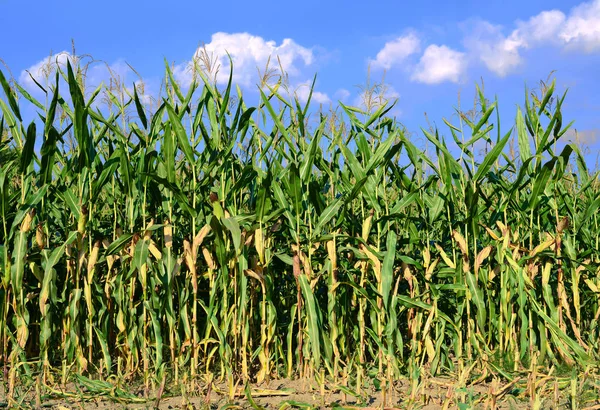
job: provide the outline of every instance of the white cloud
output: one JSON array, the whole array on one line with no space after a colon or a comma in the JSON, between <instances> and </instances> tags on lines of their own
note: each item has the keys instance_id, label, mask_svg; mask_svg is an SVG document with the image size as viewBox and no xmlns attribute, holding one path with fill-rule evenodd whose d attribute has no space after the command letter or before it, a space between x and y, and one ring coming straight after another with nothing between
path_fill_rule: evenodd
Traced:
<instances>
[{"instance_id":1,"label":"white cloud","mask_svg":"<svg viewBox=\"0 0 600 410\"><path fill-rule=\"evenodd\" d=\"M412 80L428 84L437 84L442 82L449 81L457 83L462 79L467 66L466 57L464 53L452 49L446 46L430 45L425 50L411 78Z\"/></svg>"},{"instance_id":2,"label":"white cloud","mask_svg":"<svg viewBox=\"0 0 600 410\"><path fill-rule=\"evenodd\" d=\"M545 45L551 45L568 50L589 53L600 50L600 0L595 0L578 5L572 9L568 15L559 10L545 10L525 21L519 21L515 23L516 28L507 36L502 35L502 27L481 20L470 26L470 34L465 38L464 43L470 55L479 60L491 71L502 77L514 72L523 63L522 50L528 49Z\"/></svg>"},{"instance_id":3,"label":"white cloud","mask_svg":"<svg viewBox=\"0 0 600 410\"><path fill-rule=\"evenodd\" d=\"M92 92L100 85L111 86L113 93L118 94L119 90L133 94L133 86L137 86L139 99L146 104L150 104L152 100L152 93L154 85L140 79L133 80L134 74L129 66L122 59L110 64L99 61L93 61L87 57L79 60L66 50L44 58L26 69L22 70L19 76L19 83L31 93L35 95L44 95L35 83L34 79L50 92L55 82L55 73L59 69L66 73L67 69L67 62L70 61L74 69L79 65L83 72L86 95ZM68 85L60 75L59 80L59 87L63 96L68 96ZM94 107L102 104L103 99L100 95L94 102Z\"/></svg>"},{"instance_id":4,"label":"white cloud","mask_svg":"<svg viewBox=\"0 0 600 410\"><path fill-rule=\"evenodd\" d=\"M468 25L468 33L463 40L464 52L456 51L445 45L429 45L425 50L412 76L413 80L435 85L445 81L459 82L470 63L478 61L498 76L503 77L513 73L523 65L524 61L522 54L524 50L546 45L550 45L568 50L589 53L600 51L600 0L593 0L578 5L570 10L568 14L556 9L542 11L526 20L519 20L515 22L511 31L507 35L502 26L480 20L469 20ZM405 62L409 56L418 52L421 47L419 39L413 32L385 44L374 60L369 60L375 68L389 69Z\"/></svg>"},{"instance_id":5,"label":"white cloud","mask_svg":"<svg viewBox=\"0 0 600 410\"><path fill-rule=\"evenodd\" d=\"M29 89L38 88L31 76L32 77L43 86L54 83L54 76L57 69L66 70L68 60L73 64L73 58L70 53L65 51L50 55L21 72L19 78L19 83L23 86Z\"/></svg>"},{"instance_id":6,"label":"white cloud","mask_svg":"<svg viewBox=\"0 0 600 410\"><path fill-rule=\"evenodd\" d=\"M307 82L299 85L295 88L295 93L300 102L307 102L309 96L311 83ZM311 98L311 102L315 102L321 104L326 104L331 102L329 96L325 93L320 92L313 90Z\"/></svg>"},{"instance_id":7,"label":"white cloud","mask_svg":"<svg viewBox=\"0 0 600 410\"><path fill-rule=\"evenodd\" d=\"M350 91L344 88L340 88L334 93L334 97L339 100L343 102L347 100L350 96L351 95Z\"/></svg>"},{"instance_id":8,"label":"white cloud","mask_svg":"<svg viewBox=\"0 0 600 410\"><path fill-rule=\"evenodd\" d=\"M583 3L572 9L559 34L560 40L568 47L576 48L588 53L600 50L600 0L596 0L588 3Z\"/></svg>"},{"instance_id":9,"label":"white cloud","mask_svg":"<svg viewBox=\"0 0 600 410\"><path fill-rule=\"evenodd\" d=\"M221 86L229 81L230 65L229 55L233 63L233 82L245 88L254 89L268 63L273 76L269 82L272 86L282 75L281 69L285 75L284 79L299 99L305 101L308 97L311 81L306 79L311 77L315 72L306 72L315 62L315 53L313 49L304 47L288 38L279 43L246 33L218 33L212 35L211 42L197 49L193 55L191 60L175 66L172 73L183 89L188 88L192 81L193 75L191 68L196 64L199 69L203 69L203 52L209 58L214 67L219 67L208 76L212 78ZM121 84L123 90L133 91L132 85L137 78L125 61L118 60L109 65L103 62L94 62L85 68L85 83L87 92L91 92L102 83L106 85ZM76 59L69 52L64 51L45 58L20 73L19 81L31 92L41 92L30 77L28 71L44 86L52 84L54 80L53 74L58 66L65 71L67 61ZM143 102L150 103L154 89L144 82L147 93L142 93L143 86L138 87L138 94ZM312 101L323 104L331 101L330 97L322 91L313 90ZM90 60L82 61L82 65L87 64ZM143 85L138 80L136 86Z\"/></svg>"},{"instance_id":10,"label":"white cloud","mask_svg":"<svg viewBox=\"0 0 600 410\"><path fill-rule=\"evenodd\" d=\"M370 61L370 62L374 68L379 68L388 70L393 66L403 63L407 57L420 51L420 39L413 33L409 33L385 44L383 48L377 54L375 59Z\"/></svg>"},{"instance_id":11,"label":"white cloud","mask_svg":"<svg viewBox=\"0 0 600 410\"><path fill-rule=\"evenodd\" d=\"M279 45L274 41L268 41L259 36L255 36L248 33L227 33L219 32L212 35L211 42L197 49L191 61L177 66L174 71L176 78L186 84L191 83L192 77L191 69L194 60L200 64L199 57L206 51L207 55L214 61L219 68L216 78L218 84L228 83L230 66L227 52L231 57L233 64L233 81L242 86L250 86L259 83L258 70L264 70L269 60L271 68L279 69L279 62L287 74L292 77L299 76L303 68L311 65L314 61L314 54L312 50L299 45L291 39L284 39Z\"/></svg>"},{"instance_id":12,"label":"white cloud","mask_svg":"<svg viewBox=\"0 0 600 410\"><path fill-rule=\"evenodd\" d=\"M503 77L512 72L522 64L522 59L519 53L519 48L522 47L522 40L515 35L507 38L502 35L502 27L485 21L477 21L470 24L471 32L469 36L464 40L464 44L470 57L481 61L491 71L499 76Z\"/></svg>"},{"instance_id":13,"label":"white cloud","mask_svg":"<svg viewBox=\"0 0 600 410\"><path fill-rule=\"evenodd\" d=\"M83 71L86 89L94 89L102 83L106 83L111 78L120 83L126 82L126 76L131 74L131 70L127 64L123 61L119 60L109 65L103 62L91 62L89 58L79 59L66 51L48 56L28 68L21 71L19 78L19 83L23 86L30 89L39 89L33 79L44 86L50 85L55 83L55 73L59 69L66 74L67 70L67 62L70 62L75 71L78 65ZM60 79L62 82L62 75Z\"/></svg>"},{"instance_id":14,"label":"white cloud","mask_svg":"<svg viewBox=\"0 0 600 410\"><path fill-rule=\"evenodd\" d=\"M301 46L291 39L287 38L280 43L247 33L226 33L220 32L212 35L210 42L197 49L190 61L175 66L173 71L176 79L184 88L192 83L194 66L220 85L224 85L229 81L230 69L230 57L233 64L233 83L245 88L254 89L261 81L260 76L264 74L268 64L269 72L273 74L268 84L273 85L282 76L282 70L288 87L280 87L278 91L288 97L295 95L301 102L306 102L310 91L311 81L305 79L315 72L307 72L308 68L314 65L316 59L314 49ZM313 90L311 99L312 103L326 104L332 101L325 92ZM213 69L206 70L208 60Z\"/></svg>"},{"instance_id":15,"label":"white cloud","mask_svg":"<svg viewBox=\"0 0 600 410\"><path fill-rule=\"evenodd\" d=\"M488 69L501 77L508 75L517 70L524 62L519 50L533 47L547 43L556 43L558 33L566 17L560 10L551 10L542 12L526 21L517 21L515 29L506 38L502 33L502 27L485 21L479 21L474 24L470 36L466 38L464 42L469 52L481 60Z\"/></svg>"},{"instance_id":16,"label":"white cloud","mask_svg":"<svg viewBox=\"0 0 600 410\"><path fill-rule=\"evenodd\" d=\"M388 84L382 84L371 90L363 90L353 98L353 105L362 109L371 110L376 109L385 104L395 102L393 101L401 97L395 88Z\"/></svg>"},{"instance_id":17,"label":"white cloud","mask_svg":"<svg viewBox=\"0 0 600 410\"><path fill-rule=\"evenodd\" d=\"M565 14L559 10L551 10L549 11L544 11L524 22L520 21L517 22L517 29L511 35L512 38L523 46L526 47L554 40L559 32L561 27L564 23L566 18Z\"/></svg>"},{"instance_id":18,"label":"white cloud","mask_svg":"<svg viewBox=\"0 0 600 410\"><path fill-rule=\"evenodd\" d=\"M413 31L407 34L385 44L383 48L378 52L375 59L370 59L369 63L375 68L388 70L393 67L398 65L405 64L407 69L412 72L411 80L429 84L436 84L447 81L458 82L462 79L467 66L467 64L464 53L452 49L444 45L430 45L426 48L417 65L411 64L407 61L410 56L420 52L421 48L421 40ZM355 98L355 104L365 99L362 94Z\"/></svg>"}]
</instances>

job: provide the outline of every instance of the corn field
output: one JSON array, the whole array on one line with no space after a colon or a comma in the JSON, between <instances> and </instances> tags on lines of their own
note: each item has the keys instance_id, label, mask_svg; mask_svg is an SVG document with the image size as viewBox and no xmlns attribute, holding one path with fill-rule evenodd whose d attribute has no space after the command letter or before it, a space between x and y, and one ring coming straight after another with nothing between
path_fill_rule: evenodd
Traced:
<instances>
[{"instance_id":1,"label":"corn field","mask_svg":"<svg viewBox=\"0 0 600 410\"><path fill-rule=\"evenodd\" d=\"M556 95L554 82L537 93L527 92L510 128L502 130L496 101L490 102L477 86L477 113L458 115L441 129L421 129L429 149L425 153L390 114L391 103L363 111L340 103L335 110L320 109L283 92L282 82L262 87L257 107L247 107L239 87L217 85L200 72L189 89L179 86L167 64L164 95L154 108L139 96L137 89L85 88L82 66L67 64L50 77L49 85L37 84L47 98L41 102L2 73L0 169L0 360L10 396L21 380L37 378L49 386L80 374L94 380L141 380L148 391L167 379L175 383L222 381L230 386L280 379L309 378L359 394L369 383L386 392L396 380L450 374L470 378L497 376L506 380L527 368L590 370L600 357L599 175L589 171L579 146L564 141L567 130L560 111L567 94ZM35 107L37 118L27 125L21 111L25 104Z\"/></svg>"}]
</instances>

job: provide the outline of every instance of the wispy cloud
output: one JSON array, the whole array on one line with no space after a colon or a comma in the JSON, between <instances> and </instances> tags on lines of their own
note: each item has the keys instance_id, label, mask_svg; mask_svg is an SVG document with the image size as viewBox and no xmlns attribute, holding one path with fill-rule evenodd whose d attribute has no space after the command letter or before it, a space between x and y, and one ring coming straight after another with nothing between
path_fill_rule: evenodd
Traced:
<instances>
[{"instance_id":1,"label":"wispy cloud","mask_svg":"<svg viewBox=\"0 0 600 410\"><path fill-rule=\"evenodd\" d=\"M344 88L339 88L334 94L334 98L335 98L340 101L344 102L351 96L351 92L348 90Z\"/></svg>"},{"instance_id":2,"label":"wispy cloud","mask_svg":"<svg viewBox=\"0 0 600 410\"><path fill-rule=\"evenodd\" d=\"M579 130L572 128L567 131L566 135L567 139L578 144L593 145L600 141L600 129L589 129Z\"/></svg>"}]
</instances>

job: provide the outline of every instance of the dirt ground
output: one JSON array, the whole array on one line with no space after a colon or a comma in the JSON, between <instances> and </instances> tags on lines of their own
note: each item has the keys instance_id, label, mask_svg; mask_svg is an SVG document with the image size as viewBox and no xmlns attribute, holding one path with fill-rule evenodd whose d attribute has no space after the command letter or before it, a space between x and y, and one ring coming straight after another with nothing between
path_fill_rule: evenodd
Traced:
<instances>
[{"instance_id":1,"label":"dirt ground","mask_svg":"<svg viewBox=\"0 0 600 410\"><path fill-rule=\"evenodd\" d=\"M570 401L554 397L537 398L537 403L529 397L524 397L520 389L513 385L502 385L481 384L458 389L449 379L433 378L412 389L407 381L395 383L394 388L384 396L383 392L374 390L366 391L358 398L334 388L322 390L313 382L295 380L275 381L251 389L249 399L243 387L238 387L232 400L227 394L226 386L203 389L183 395L174 391L166 391L159 401L155 399L144 401L141 391L120 400L118 396L100 395L95 396L89 392L77 387L48 395L42 395L43 399L36 399L35 393L30 391L15 402L8 403L5 395L0 395L0 408L37 408L64 410L71 409L221 409L225 410L242 409L276 409L280 410L295 409L421 409L425 410L442 409L525 409L535 407L546 409L571 408ZM411 391L417 391L411 398ZM590 409L595 407L581 406Z\"/></svg>"}]
</instances>

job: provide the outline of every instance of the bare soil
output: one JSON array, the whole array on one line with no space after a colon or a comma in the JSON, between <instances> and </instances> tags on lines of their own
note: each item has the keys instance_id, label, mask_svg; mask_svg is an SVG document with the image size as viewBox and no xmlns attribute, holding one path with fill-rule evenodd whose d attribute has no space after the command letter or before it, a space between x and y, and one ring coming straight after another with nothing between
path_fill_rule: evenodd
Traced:
<instances>
[{"instance_id":1,"label":"bare soil","mask_svg":"<svg viewBox=\"0 0 600 410\"><path fill-rule=\"evenodd\" d=\"M220 409L228 410L239 409L335 409L418 409L429 410L446 408L451 409L524 409L531 408L533 403L530 397L524 397L520 390L509 385L498 386L484 383L459 389L450 379L432 378L420 384L416 389L416 394L411 395L412 388L407 381L400 381L394 384L393 389L384 395L382 391L363 391L361 397L357 398L333 388L322 391L314 381L291 380L275 381L251 388L251 402L242 387L237 387L232 399L228 396L226 386L220 386L209 389L199 388L184 395L175 391L165 392L159 401L155 398L145 401L141 391L121 400L115 397L100 396L94 397L88 392L74 386L68 386L61 394L54 394L52 398L36 399L36 394L30 390L21 399L8 403L4 394L0 394L0 407L20 408L39 408L60 410L75 409ZM569 402L551 397L539 399L543 409L556 409L570 407Z\"/></svg>"}]
</instances>

